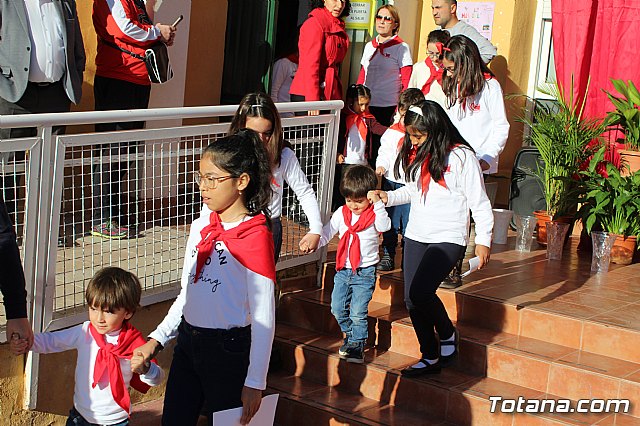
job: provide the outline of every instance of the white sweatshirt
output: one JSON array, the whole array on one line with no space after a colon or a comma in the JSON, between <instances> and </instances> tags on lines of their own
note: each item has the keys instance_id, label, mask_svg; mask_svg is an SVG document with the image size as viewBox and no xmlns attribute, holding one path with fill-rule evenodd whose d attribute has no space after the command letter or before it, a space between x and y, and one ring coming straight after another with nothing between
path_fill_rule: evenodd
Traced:
<instances>
[{"instance_id":1,"label":"white sweatshirt","mask_svg":"<svg viewBox=\"0 0 640 426\"><path fill-rule=\"evenodd\" d=\"M400 178L395 178L395 163L399 153L398 146L399 141L404 139L405 133L390 127L381 137L380 146L376 160L376 168L381 167L385 168L386 171L384 175L385 178L390 181L402 184L406 183L404 179L404 172L400 166L399 172Z\"/></svg>"},{"instance_id":2,"label":"white sweatshirt","mask_svg":"<svg viewBox=\"0 0 640 426\"><path fill-rule=\"evenodd\" d=\"M493 215L490 202L486 194L479 162L467 148L458 147L453 149L449 155L448 162L450 169L444 173L446 188L431 179L426 197L422 193L419 182L420 178L417 172L416 180L397 190L388 192L387 206L392 206L411 203L409 218L405 233L405 238L424 243L450 243L466 246L469 241L468 233L470 222L469 210L473 213L476 234L475 243L490 247L493 227Z\"/></svg>"},{"instance_id":3,"label":"white sweatshirt","mask_svg":"<svg viewBox=\"0 0 640 426\"><path fill-rule=\"evenodd\" d=\"M380 233L388 231L391 227L391 222L386 211L385 206L382 201L378 201L373 206L375 216L375 220L373 225L357 233L360 241L361 260L359 265L355 266L362 268L374 265L379 262L379 244L378 237ZM329 222L324 227L322 231L319 247L326 245L338 231L340 238L349 230L344 221L342 210L348 208L345 204L334 212ZM349 253L352 241L349 241L349 248L347 251L347 256L345 268L352 269L349 258ZM352 225L356 223L361 215L352 214Z\"/></svg>"},{"instance_id":4,"label":"white sweatshirt","mask_svg":"<svg viewBox=\"0 0 640 426\"><path fill-rule=\"evenodd\" d=\"M491 77L486 83L482 91L473 98L468 98L464 109L459 101L449 109L445 110L455 126L468 143L473 147L479 160L485 160L491 167L483 173L490 174L497 173L499 156L506 144L510 126L506 116L502 90L497 80Z\"/></svg>"},{"instance_id":5,"label":"white sweatshirt","mask_svg":"<svg viewBox=\"0 0 640 426\"><path fill-rule=\"evenodd\" d=\"M310 233L316 234L320 234L322 230L322 221L317 199L312 187L309 183L293 151L289 148L284 148L281 157L281 164L273 173L275 184L272 183L273 194L269 208L271 213L271 218L279 218L282 214L283 183L285 180L296 195L309 222Z\"/></svg>"},{"instance_id":6,"label":"white sweatshirt","mask_svg":"<svg viewBox=\"0 0 640 426\"><path fill-rule=\"evenodd\" d=\"M193 284L197 259L196 245L201 241L200 231L209 223L209 215L202 215L192 223L186 249L181 281L181 290L163 321L149 336L164 345L177 335L182 315L191 326L214 329L228 329L251 325L250 363L245 381L246 386L256 389L265 389L268 366L274 334L275 322L274 282L270 279L251 271L234 258L223 242L216 242L209 259L202 270L202 278ZM242 222L222 223L224 229L231 229Z\"/></svg>"},{"instance_id":7,"label":"white sweatshirt","mask_svg":"<svg viewBox=\"0 0 640 426\"><path fill-rule=\"evenodd\" d=\"M407 88L418 88L420 91L431 76L431 72L425 61L420 61L413 65L411 77ZM430 91L425 96L425 100L431 100L441 105L446 110L446 96L443 91L442 86L435 79L430 86Z\"/></svg>"},{"instance_id":8,"label":"white sweatshirt","mask_svg":"<svg viewBox=\"0 0 640 426\"><path fill-rule=\"evenodd\" d=\"M95 362L100 348L89 331L89 320L84 323L64 330L35 334L32 351L38 353L56 353L74 349L78 351L75 371L74 406L79 413L90 423L101 424L113 424L121 422L128 418L129 414L118 405L113 397L109 382L108 374L106 370L96 387L92 387ZM151 363L151 367L146 375L140 375L141 381L151 386L158 386L164 379L164 372L156 363ZM130 359L120 359L120 365L125 386L129 386L132 376ZM119 330L105 335L107 343L116 344L118 340Z\"/></svg>"}]
</instances>

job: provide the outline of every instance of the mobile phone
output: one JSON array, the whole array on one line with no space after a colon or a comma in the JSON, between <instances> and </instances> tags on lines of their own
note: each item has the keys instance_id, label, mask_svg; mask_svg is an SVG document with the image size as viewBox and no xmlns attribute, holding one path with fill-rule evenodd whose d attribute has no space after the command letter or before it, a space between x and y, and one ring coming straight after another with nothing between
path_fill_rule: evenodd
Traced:
<instances>
[{"instance_id":1,"label":"mobile phone","mask_svg":"<svg viewBox=\"0 0 640 426\"><path fill-rule=\"evenodd\" d=\"M176 27L183 19L183 15L180 15L174 22L172 25L174 27Z\"/></svg>"}]
</instances>

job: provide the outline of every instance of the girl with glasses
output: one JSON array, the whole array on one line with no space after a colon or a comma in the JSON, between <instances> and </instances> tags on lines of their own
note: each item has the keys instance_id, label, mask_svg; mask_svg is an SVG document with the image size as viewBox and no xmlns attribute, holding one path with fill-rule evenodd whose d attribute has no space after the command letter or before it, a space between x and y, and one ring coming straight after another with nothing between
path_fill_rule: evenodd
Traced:
<instances>
[{"instance_id":1,"label":"girl with glasses","mask_svg":"<svg viewBox=\"0 0 640 426\"><path fill-rule=\"evenodd\" d=\"M274 293L275 271L272 237L269 228L268 207L272 197L270 165L267 150L254 131L244 129L212 143L202 152L199 168L200 193L209 213L201 216L192 223L186 247L181 282L181 291L163 321L149 336L148 342L134 351L147 362L172 339L177 338L165 394L162 425L196 425L201 412L206 414L211 425L213 412L242 406L241 424L247 424L259 408L263 391L266 387L266 379L275 327L275 304Z\"/></svg>"},{"instance_id":2,"label":"girl with glasses","mask_svg":"<svg viewBox=\"0 0 640 426\"><path fill-rule=\"evenodd\" d=\"M251 93L244 96L231 122L229 133L234 134L244 127L257 132L265 146L269 154L272 176L271 184L273 192L269 206L274 242L276 263L280 254L282 243L282 224L281 219L282 209L283 188L285 181L294 192L309 222L309 231L301 240L299 244L301 250L306 253L314 251L318 245L323 226L316 196L296 157L291 145L284 138L280 117L277 109L271 98L263 93Z\"/></svg>"},{"instance_id":3,"label":"girl with glasses","mask_svg":"<svg viewBox=\"0 0 640 426\"><path fill-rule=\"evenodd\" d=\"M413 62L409 46L398 35L400 24L400 19L398 11L393 5L384 5L376 10L376 30L378 35L365 45L361 62L361 68L357 83L366 85L371 91L370 111L380 124L387 126L391 125L400 93L408 87ZM374 163L380 143L380 139L377 135L373 140Z\"/></svg>"},{"instance_id":4,"label":"girl with glasses","mask_svg":"<svg viewBox=\"0 0 640 426\"><path fill-rule=\"evenodd\" d=\"M427 56L424 61L417 62L413 66L409 87L420 89L427 99L432 100L438 103L444 108L446 104L446 97L443 92L442 85L443 70L441 62L441 57L445 43L449 40L450 36L447 30L435 30L429 33L427 40Z\"/></svg>"}]
</instances>

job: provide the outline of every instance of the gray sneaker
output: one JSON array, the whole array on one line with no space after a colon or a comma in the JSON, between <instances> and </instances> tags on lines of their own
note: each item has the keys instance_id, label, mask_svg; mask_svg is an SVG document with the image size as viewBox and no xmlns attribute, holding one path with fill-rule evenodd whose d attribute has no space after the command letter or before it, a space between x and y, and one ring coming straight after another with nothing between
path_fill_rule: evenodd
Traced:
<instances>
[{"instance_id":1,"label":"gray sneaker","mask_svg":"<svg viewBox=\"0 0 640 426\"><path fill-rule=\"evenodd\" d=\"M394 261L392 257L388 254L384 254L377 266L376 269L379 271L390 271L394 269L395 269Z\"/></svg>"},{"instance_id":2,"label":"gray sneaker","mask_svg":"<svg viewBox=\"0 0 640 426\"><path fill-rule=\"evenodd\" d=\"M462 286L462 279L460 274L456 271L452 271L452 273L443 280L440 285L441 288L450 289L454 289L459 287Z\"/></svg>"}]
</instances>

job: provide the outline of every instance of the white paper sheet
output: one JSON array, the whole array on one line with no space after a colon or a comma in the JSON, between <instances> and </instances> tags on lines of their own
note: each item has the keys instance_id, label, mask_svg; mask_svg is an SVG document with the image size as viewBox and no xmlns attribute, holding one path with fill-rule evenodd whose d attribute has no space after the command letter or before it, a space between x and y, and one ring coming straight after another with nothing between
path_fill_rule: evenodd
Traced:
<instances>
[{"instance_id":1,"label":"white paper sheet","mask_svg":"<svg viewBox=\"0 0 640 426\"><path fill-rule=\"evenodd\" d=\"M473 272L477 270L480 262L478 257L476 255L476 257L469 259L469 270L461 275L462 279L463 278L467 276Z\"/></svg>"},{"instance_id":2,"label":"white paper sheet","mask_svg":"<svg viewBox=\"0 0 640 426\"><path fill-rule=\"evenodd\" d=\"M274 422L275 412L279 395L277 394L272 394L262 398L262 401L259 409L248 425L250 426L272 426ZM213 426L240 426L240 421L242 414L242 407L237 407L239 408L230 409L213 413Z\"/></svg>"}]
</instances>

